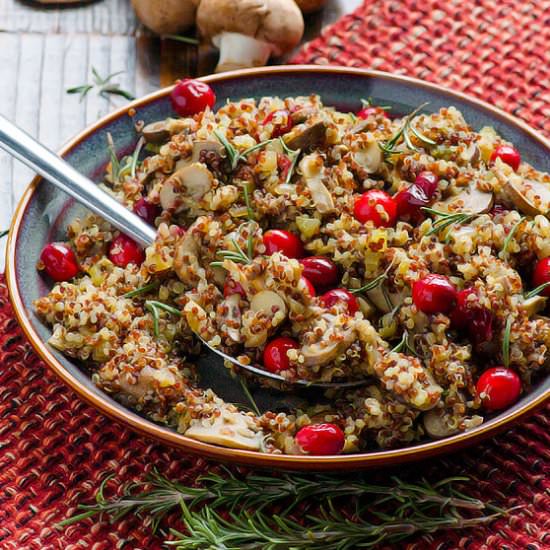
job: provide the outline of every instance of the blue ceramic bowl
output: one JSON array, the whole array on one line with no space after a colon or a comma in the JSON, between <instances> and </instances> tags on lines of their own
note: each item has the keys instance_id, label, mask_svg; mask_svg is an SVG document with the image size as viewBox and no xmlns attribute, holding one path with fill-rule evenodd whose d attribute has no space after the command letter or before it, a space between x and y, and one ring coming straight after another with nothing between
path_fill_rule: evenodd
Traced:
<instances>
[{"instance_id":1,"label":"blue ceramic bowl","mask_svg":"<svg viewBox=\"0 0 550 550\"><path fill-rule=\"evenodd\" d=\"M364 468L414 460L447 452L480 440L502 429L542 404L550 394L550 378L541 382L511 408L490 419L476 429L441 440L425 442L399 449L351 455L320 457L273 455L224 448L192 440L165 427L156 424L125 408L93 385L87 371L46 344L51 332L34 313L32 301L48 292L48 283L36 270L35 265L44 244L53 240L63 240L66 225L72 218L83 215L83 209L60 191L36 178L30 185L20 202L12 224L7 253L7 275L10 294L18 319L35 349L51 368L84 399L106 414L121 421L141 433L182 449L220 460L289 469L336 470ZM360 110L360 99L370 97L377 103L391 105L393 113L406 114L422 102L429 102L428 111L452 105L462 111L467 121L477 129L487 125L493 126L504 138L513 142L521 152L523 159L541 170L550 172L550 143L526 124L485 103L434 85L409 78L371 71L332 67L300 66L281 66L226 73L203 78L215 89L218 107L228 99L268 96L291 96L319 94L325 103L344 111ZM133 119L127 114L130 107L137 112L136 118L149 122L173 116L169 99L170 87L136 101L104 118L84 131L63 148L61 153L76 169L98 182L109 159L106 144L107 132L112 133L119 155L134 149L137 139ZM238 387L223 369L208 368L209 376L204 380L226 399L243 402ZM263 403L272 405L273 397L259 393L257 397Z\"/></svg>"}]
</instances>

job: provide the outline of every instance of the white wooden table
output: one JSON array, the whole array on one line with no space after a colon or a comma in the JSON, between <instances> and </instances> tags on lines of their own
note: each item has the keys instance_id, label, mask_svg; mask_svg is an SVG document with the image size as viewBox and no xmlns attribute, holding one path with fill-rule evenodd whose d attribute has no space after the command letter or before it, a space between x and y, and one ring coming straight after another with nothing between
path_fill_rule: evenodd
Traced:
<instances>
[{"instance_id":1,"label":"white wooden table","mask_svg":"<svg viewBox=\"0 0 550 550\"><path fill-rule=\"evenodd\" d=\"M95 67L102 76L117 71L125 72L115 79L125 89L139 97L180 76L210 72L212 68L202 57L200 51L193 56L179 43L167 43L144 32L136 20L128 0L103 0L89 5L61 9L38 7L15 0L0 0L0 113L12 120L55 151L72 136L114 108L123 105L127 100L114 96L109 101L92 92L80 103L78 95L66 95L66 89L90 81L91 68ZM0 230L7 229L19 198L34 175L30 170L0 150ZM304 40L313 38L322 28L358 6L362 0L331 0L321 13L308 18ZM3 271L6 238L0 242L0 271Z\"/></svg>"}]
</instances>

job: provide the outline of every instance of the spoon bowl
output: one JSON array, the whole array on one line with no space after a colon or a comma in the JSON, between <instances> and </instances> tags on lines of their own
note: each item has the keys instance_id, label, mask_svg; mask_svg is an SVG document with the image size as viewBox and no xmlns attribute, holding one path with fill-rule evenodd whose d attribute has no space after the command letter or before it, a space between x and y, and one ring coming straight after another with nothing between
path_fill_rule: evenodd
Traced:
<instances>
[{"instance_id":1,"label":"spoon bowl","mask_svg":"<svg viewBox=\"0 0 550 550\"><path fill-rule=\"evenodd\" d=\"M126 208L92 181L80 173L62 158L49 150L28 134L0 115L0 147L25 164L83 205L102 217L122 232L144 246L149 246L156 240L156 230ZM289 381L279 375L273 374L261 368L249 365L243 365L234 358L212 347L201 339L208 350L239 367L244 369L258 377L266 378L289 386ZM297 380L290 383L313 388L349 388L365 384L364 380L353 382L333 383L311 382L303 380Z\"/></svg>"}]
</instances>

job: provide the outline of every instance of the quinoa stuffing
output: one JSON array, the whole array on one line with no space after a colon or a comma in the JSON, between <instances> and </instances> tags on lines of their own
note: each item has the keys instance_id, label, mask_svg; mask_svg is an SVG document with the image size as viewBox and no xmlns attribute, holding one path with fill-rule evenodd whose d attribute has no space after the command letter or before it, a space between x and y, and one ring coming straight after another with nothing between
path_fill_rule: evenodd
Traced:
<instances>
[{"instance_id":1,"label":"quinoa stuffing","mask_svg":"<svg viewBox=\"0 0 550 550\"><path fill-rule=\"evenodd\" d=\"M550 176L521 161L520 153L488 126L475 132L453 106L428 115L419 109L399 119L373 105L354 115L323 105L320 96L248 99L227 103L216 111L210 104L192 116L164 120L139 128L142 139L135 156L111 160L102 187L158 229L157 241L145 250L93 214L70 223L66 243L49 243L37 263L55 282L49 294L34 302L37 311L52 328L51 345L88 366L97 385L127 406L194 439L225 446L264 452L313 455L364 452L453 435L480 425L490 415L509 407L541 377L550 364L550 322L547 302L550 292ZM200 387L193 361L202 348L199 337L245 364L257 365L288 380L288 392L296 380L315 382L364 381L364 385L308 394L302 405L282 411L250 412Z\"/></svg>"}]
</instances>

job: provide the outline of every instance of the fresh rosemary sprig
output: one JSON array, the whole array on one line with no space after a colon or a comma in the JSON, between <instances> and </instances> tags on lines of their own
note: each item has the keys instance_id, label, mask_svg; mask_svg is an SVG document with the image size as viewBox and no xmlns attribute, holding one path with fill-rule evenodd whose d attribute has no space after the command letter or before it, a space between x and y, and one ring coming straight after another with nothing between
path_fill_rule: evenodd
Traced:
<instances>
[{"instance_id":1,"label":"fresh rosemary sprig","mask_svg":"<svg viewBox=\"0 0 550 550\"><path fill-rule=\"evenodd\" d=\"M510 347L511 329L513 320L510 316L506 322L503 338L502 347L503 363L506 368L508 368L510 363Z\"/></svg>"},{"instance_id":2,"label":"fresh rosemary sprig","mask_svg":"<svg viewBox=\"0 0 550 550\"><path fill-rule=\"evenodd\" d=\"M455 213L442 212L432 208L422 207L421 210L438 218L433 222L433 227L426 235L428 236L437 233L446 228L453 225L466 223L479 215L477 214Z\"/></svg>"},{"instance_id":3,"label":"fresh rosemary sprig","mask_svg":"<svg viewBox=\"0 0 550 550\"><path fill-rule=\"evenodd\" d=\"M252 229L252 223L249 226L249 234L247 240L247 251L246 253L234 238L230 239L235 250L220 250L215 253L223 258L221 261L210 262L212 267L223 267L224 261L227 259L237 263L247 264L252 262L254 253L254 233Z\"/></svg>"},{"instance_id":4,"label":"fresh rosemary sprig","mask_svg":"<svg viewBox=\"0 0 550 550\"><path fill-rule=\"evenodd\" d=\"M524 299L528 299L533 297L539 294L546 288L550 286L550 281L540 285L526 294Z\"/></svg>"},{"instance_id":5,"label":"fresh rosemary sprig","mask_svg":"<svg viewBox=\"0 0 550 550\"><path fill-rule=\"evenodd\" d=\"M181 311L176 308L162 302L153 300L149 300L144 303L146 309L151 313L153 317L154 331L155 337L159 338L160 334L159 322L160 320L160 310L163 310L171 314L176 316L181 317L182 315Z\"/></svg>"},{"instance_id":6,"label":"fresh rosemary sprig","mask_svg":"<svg viewBox=\"0 0 550 550\"><path fill-rule=\"evenodd\" d=\"M409 351L409 352L418 357L419 355L414 346L410 343L409 339L409 335L407 331L404 331L401 339L399 343L395 347L391 349L391 352L403 352L403 350Z\"/></svg>"},{"instance_id":7,"label":"fresh rosemary sprig","mask_svg":"<svg viewBox=\"0 0 550 550\"><path fill-rule=\"evenodd\" d=\"M419 512L409 519L385 514L383 518L370 520L361 518L351 521L339 512L330 504L318 516L306 515L307 527L286 516L268 514L261 511L235 513L230 511L228 520L207 507L197 512L192 512L186 504L182 503L182 518L188 531L184 534L174 529L169 531L179 539L165 543L179 550L205 550L231 549L246 550L284 550L288 549L343 550L352 550L358 548L373 548L383 542L388 544L399 541L418 532L432 532L442 529L462 529L491 522L502 515L500 511L481 517L469 518L448 514L441 518L434 518Z\"/></svg>"},{"instance_id":8,"label":"fresh rosemary sprig","mask_svg":"<svg viewBox=\"0 0 550 550\"><path fill-rule=\"evenodd\" d=\"M382 110L387 111L392 109L392 107L388 105L376 105L373 100L373 98L369 96L367 99L361 98L360 101L363 108L374 107L376 107Z\"/></svg>"},{"instance_id":9,"label":"fresh rosemary sprig","mask_svg":"<svg viewBox=\"0 0 550 550\"><path fill-rule=\"evenodd\" d=\"M519 220L512 228L506 238L503 244L503 246L501 252L502 256L504 257L506 256L508 247L511 241L518 229L520 225L525 219L525 217L521 216Z\"/></svg>"},{"instance_id":10,"label":"fresh rosemary sprig","mask_svg":"<svg viewBox=\"0 0 550 550\"><path fill-rule=\"evenodd\" d=\"M406 144L407 148L413 151L420 151L412 142L409 132L411 132L420 141L428 145L436 145L436 142L426 136L414 127L412 123L413 119L421 109L425 107L428 103L423 103L406 116L400 129L386 142L378 145L383 152L385 157L404 152L396 148L402 140Z\"/></svg>"},{"instance_id":11,"label":"fresh rosemary sprig","mask_svg":"<svg viewBox=\"0 0 550 550\"><path fill-rule=\"evenodd\" d=\"M9 229L1 231L0 232L0 239L8 235L9 233Z\"/></svg>"},{"instance_id":12,"label":"fresh rosemary sprig","mask_svg":"<svg viewBox=\"0 0 550 550\"><path fill-rule=\"evenodd\" d=\"M194 45L198 45L200 42L198 39L174 34L165 34L167 35L162 35L162 38L176 41L188 44Z\"/></svg>"},{"instance_id":13,"label":"fresh rosemary sprig","mask_svg":"<svg viewBox=\"0 0 550 550\"><path fill-rule=\"evenodd\" d=\"M387 279L389 272L393 265L393 260L383 273L378 276L361 287L356 289L348 289L350 293L354 294L358 294L371 291L379 286ZM394 307L390 303L390 307Z\"/></svg>"},{"instance_id":14,"label":"fresh rosemary sprig","mask_svg":"<svg viewBox=\"0 0 550 550\"><path fill-rule=\"evenodd\" d=\"M246 183L242 184L244 200L246 205L247 211L247 216L249 220L250 221L254 221L255 217L250 198L248 187Z\"/></svg>"},{"instance_id":15,"label":"fresh rosemary sprig","mask_svg":"<svg viewBox=\"0 0 550 550\"><path fill-rule=\"evenodd\" d=\"M261 416L261 413L253 396L248 386L247 380L243 376L239 376L239 381L244 394L248 400L253 411L257 416Z\"/></svg>"},{"instance_id":16,"label":"fresh rosemary sprig","mask_svg":"<svg viewBox=\"0 0 550 550\"><path fill-rule=\"evenodd\" d=\"M285 179L285 184L289 184L295 170L296 165L301 153L301 149L294 150L289 148L280 136L279 140L283 149L285 153L291 160L291 164Z\"/></svg>"},{"instance_id":17,"label":"fresh rosemary sprig","mask_svg":"<svg viewBox=\"0 0 550 550\"><path fill-rule=\"evenodd\" d=\"M67 526L96 515L108 515L115 521L130 513L148 516L154 532L167 514L180 508L187 533L171 532L180 539L169 543L180 549L270 549L305 548L342 550L371 547L382 541L386 543L397 542L416 532L433 532L440 529L469 527L490 522L506 511L463 494L454 486L469 479L462 477L453 477L431 484L425 480L413 485L393 476L389 485L372 484L363 476L345 477L341 476L286 474L277 477L251 473L244 477L236 476L226 469L223 476L213 473L197 479L201 486L190 487L167 479L154 471L146 481L132 484L125 488L123 496L108 501L104 495L107 479L100 485L95 504L78 506L83 512L60 523L59 527ZM356 511L353 521L340 515L333 503L337 498L353 499ZM296 523L290 515L300 503L303 523ZM276 516L265 513L265 507L277 504L283 511ZM215 510L229 510L229 515L222 518ZM320 505L320 513L313 515Z\"/></svg>"},{"instance_id":18,"label":"fresh rosemary sprig","mask_svg":"<svg viewBox=\"0 0 550 550\"><path fill-rule=\"evenodd\" d=\"M82 101L91 90L97 87L99 95L107 99L109 95L116 95L121 96L131 101L136 98L129 92L120 88L120 84L111 82L113 78L125 72L126 71L120 71L109 74L106 78L101 77L96 69L92 67L93 84L88 83L65 90L67 94L80 94L80 101Z\"/></svg>"},{"instance_id":19,"label":"fresh rosemary sprig","mask_svg":"<svg viewBox=\"0 0 550 550\"><path fill-rule=\"evenodd\" d=\"M124 298L131 298L148 292L157 289L160 285L160 281L153 281L153 282L126 293L121 296Z\"/></svg>"},{"instance_id":20,"label":"fresh rosemary sprig","mask_svg":"<svg viewBox=\"0 0 550 550\"><path fill-rule=\"evenodd\" d=\"M271 139L259 143L240 152L232 145L222 133L217 130L214 130L214 134L226 150L228 158L230 162L231 170L235 170L239 162L245 160L248 154L264 147L275 140Z\"/></svg>"}]
</instances>

